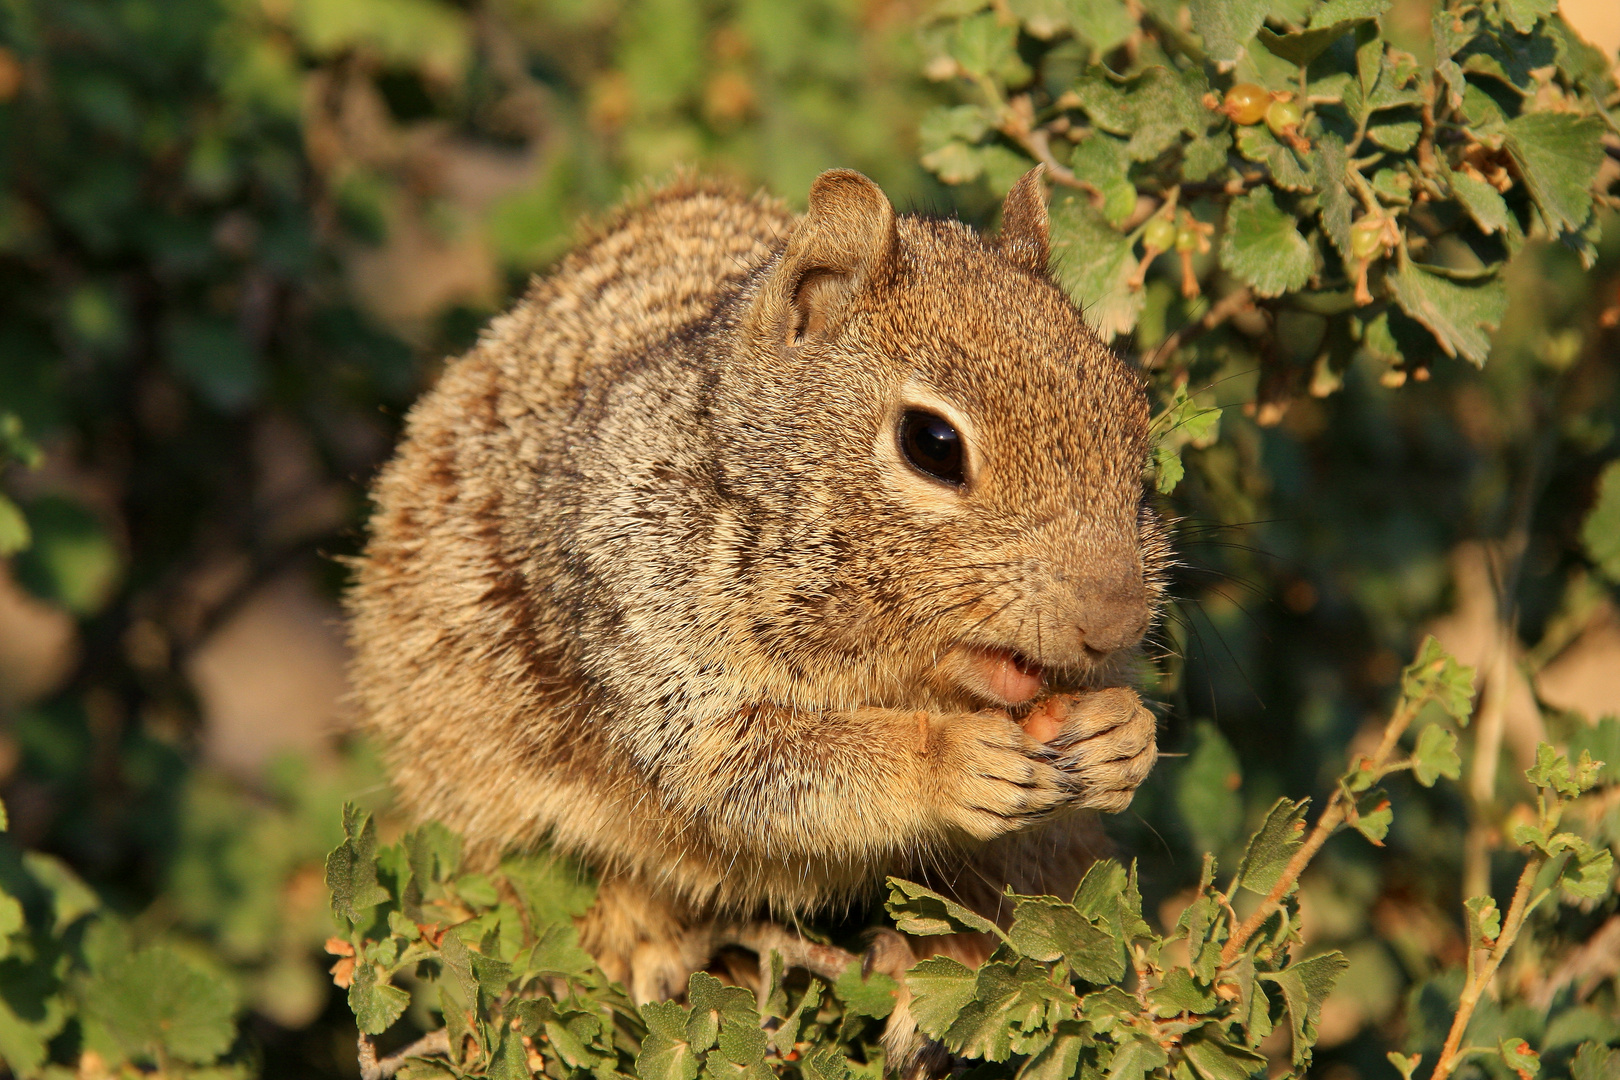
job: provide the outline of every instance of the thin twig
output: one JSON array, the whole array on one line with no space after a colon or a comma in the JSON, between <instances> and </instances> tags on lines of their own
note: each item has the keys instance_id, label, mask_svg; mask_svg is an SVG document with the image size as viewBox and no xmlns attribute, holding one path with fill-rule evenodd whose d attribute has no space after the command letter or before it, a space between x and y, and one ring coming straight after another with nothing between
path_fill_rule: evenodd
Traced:
<instances>
[{"instance_id":1,"label":"thin twig","mask_svg":"<svg viewBox=\"0 0 1620 1080\"><path fill-rule=\"evenodd\" d=\"M1174 352L1198 337L1218 327L1235 315L1252 308L1254 298L1248 287L1242 287L1226 295L1210 307L1200 320L1173 333L1162 342L1143 360L1142 367L1146 370L1154 370Z\"/></svg>"},{"instance_id":2,"label":"thin twig","mask_svg":"<svg viewBox=\"0 0 1620 1080\"><path fill-rule=\"evenodd\" d=\"M1235 931L1222 949L1222 963L1230 963L1240 955L1248 941L1280 906L1283 899L1292 891L1304 869L1326 841L1347 818L1351 800L1341 785L1334 793L1308 836L1288 862L1279 878L1257 908ZM1423 703L1406 701L1398 707L1386 726L1382 739L1373 754L1363 760L1360 767L1380 777L1389 773L1388 759Z\"/></svg>"},{"instance_id":3,"label":"thin twig","mask_svg":"<svg viewBox=\"0 0 1620 1080\"><path fill-rule=\"evenodd\" d=\"M780 926L765 921L722 930L716 937L715 947L738 946L764 957L773 950L780 954L787 966L800 968L831 982L835 982L851 963L859 959L856 955L840 948L813 943Z\"/></svg>"},{"instance_id":4,"label":"thin twig","mask_svg":"<svg viewBox=\"0 0 1620 1080\"><path fill-rule=\"evenodd\" d=\"M447 1029L441 1028L427 1034L392 1055L378 1060L374 1045L368 1036L362 1033L358 1038L358 1056L361 1080L389 1080L407 1063L408 1059L435 1056L450 1056L450 1047Z\"/></svg>"},{"instance_id":5,"label":"thin twig","mask_svg":"<svg viewBox=\"0 0 1620 1080\"><path fill-rule=\"evenodd\" d=\"M1457 1011L1430 1080L1445 1080L1467 1054L1460 1048L1461 1041L1484 988L1490 984L1521 929L1530 907L1530 890L1546 859L1539 851L1529 861L1520 876L1508 913L1504 919L1501 931L1485 958L1463 988Z\"/></svg>"}]
</instances>

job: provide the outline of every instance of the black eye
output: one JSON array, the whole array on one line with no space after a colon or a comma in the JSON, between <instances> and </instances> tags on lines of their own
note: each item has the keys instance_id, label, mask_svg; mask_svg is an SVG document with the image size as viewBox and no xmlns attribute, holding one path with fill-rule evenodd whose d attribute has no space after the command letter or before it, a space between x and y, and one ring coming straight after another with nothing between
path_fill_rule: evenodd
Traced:
<instances>
[{"instance_id":1,"label":"black eye","mask_svg":"<svg viewBox=\"0 0 1620 1080\"><path fill-rule=\"evenodd\" d=\"M898 442L903 455L910 464L920 472L934 479L956 486L965 484L963 439L948 421L936 414L920 410L909 410L903 414L898 427Z\"/></svg>"}]
</instances>

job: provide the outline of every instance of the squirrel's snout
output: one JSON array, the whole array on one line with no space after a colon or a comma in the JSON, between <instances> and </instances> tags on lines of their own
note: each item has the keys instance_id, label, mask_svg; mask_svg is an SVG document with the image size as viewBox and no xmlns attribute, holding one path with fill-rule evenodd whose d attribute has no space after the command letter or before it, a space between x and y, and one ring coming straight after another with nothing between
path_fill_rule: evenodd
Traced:
<instances>
[{"instance_id":1,"label":"squirrel's snout","mask_svg":"<svg viewBox=\"0 0 1620 1080\"><path fill-rule=\"evenodd\" d=\"M1149 625L1150 613L1145 584L1137 573L1113 582L1098 582L1080 592L1074 611L1074 619L1079 632L1081 646L1091 653L1106 654L1133 646L1141 640Z\"/></svg>"}]
</instances>

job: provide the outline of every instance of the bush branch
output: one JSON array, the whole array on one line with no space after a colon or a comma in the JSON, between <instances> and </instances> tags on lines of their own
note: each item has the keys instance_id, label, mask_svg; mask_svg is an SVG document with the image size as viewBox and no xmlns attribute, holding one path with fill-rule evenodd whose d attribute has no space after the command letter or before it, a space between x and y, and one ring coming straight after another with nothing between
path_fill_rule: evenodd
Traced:
<instances>
[{"instance_id":1,"label":"bush branch","mask_svg":"<svg viewBox=\"0 0 1620 1080\"><path fill-rule=\"evenodd\" d=\"M432 1056L450 1056L450 1047L447 1029L440 1028L423 1036L394 1054L381 1059L377 1059L375 1047L370 1038L363 1033L358 1036L358 1057L361 1080L389 1080L407 1063L408 1059Z\"/></svg>"},{"instance_id":2,"label":"bush branch","mask_svg":"<svg viewBox=\"0 0 1620 1080\"><path fill-rule=\"evenodd\" d=\"M1313 829L1286 865L1280 877L1253 913L1238 926L1222 949L1222 963L1229 963L1237 959L1250 939L1280 906L1284 898L1292 891L1305 868L1327 840L1347 818L1352 807L1353 798L1341 783L1319 816ZM1388 759L1427 698L1415 701L1403 700L1392 715L1375 752L1357 763L1357 770L1371 772L1380 777L1394 770Z\"/></svg>"}]
</instances>

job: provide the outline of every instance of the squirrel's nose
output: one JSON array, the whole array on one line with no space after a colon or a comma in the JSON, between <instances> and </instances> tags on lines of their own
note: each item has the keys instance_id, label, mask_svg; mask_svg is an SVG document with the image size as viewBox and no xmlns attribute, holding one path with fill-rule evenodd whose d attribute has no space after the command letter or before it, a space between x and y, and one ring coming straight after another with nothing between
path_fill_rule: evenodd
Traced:
<instances>
[{"instance_id":1,"label":"squirrel's nose","mask_svg":"<svg viewBox=\"0 0 1620 1080\"><path fill-rule=\"evenodd\" d=\"M1088 650L1098 653L1108 653L1135 645L1145 634L1150 616L1145 585L1140 572L1134 571L1091 582L1089 587L1081 590L1075 614L1082 645Z\"/></svg>"}]
</instances>

